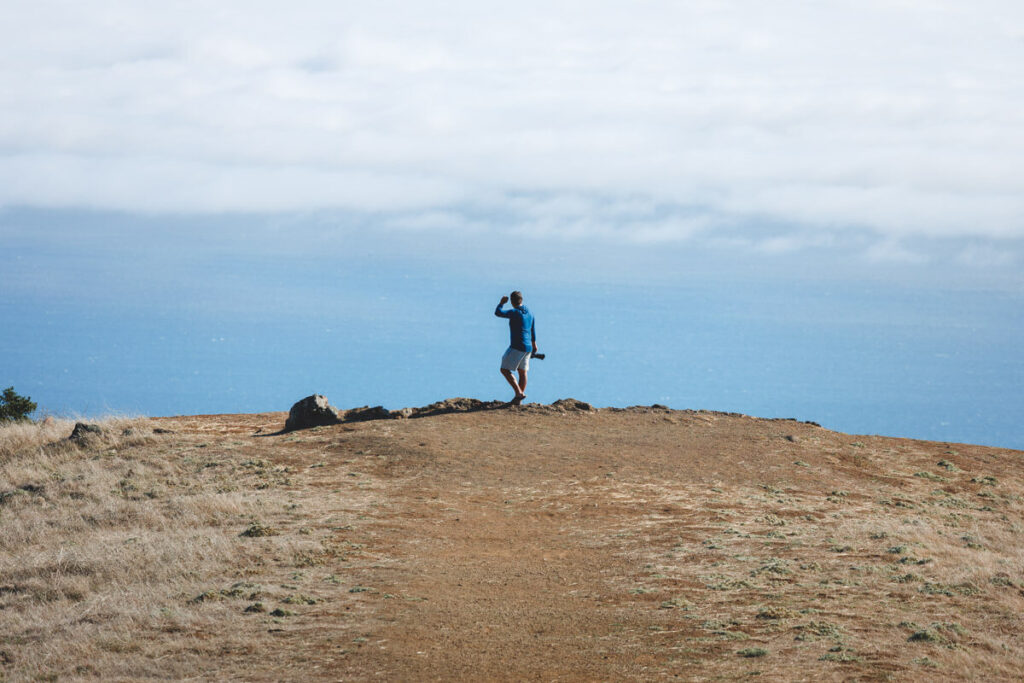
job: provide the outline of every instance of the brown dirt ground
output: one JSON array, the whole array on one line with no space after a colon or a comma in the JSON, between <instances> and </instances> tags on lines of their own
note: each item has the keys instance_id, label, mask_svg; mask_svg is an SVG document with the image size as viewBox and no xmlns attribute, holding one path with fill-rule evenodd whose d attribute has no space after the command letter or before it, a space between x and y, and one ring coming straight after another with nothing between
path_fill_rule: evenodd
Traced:
<instances>
[{"instance_id":1,"label":"brown dirt ground","mask_svg":"<svg viewBox=\"0 0 1024 683\"><path fill-rule=\"evenodd\" d=\"M715 413L642 408L572 412L525 406L500 410L353 423L280 434L285 413L158 418L152 424L172 430L160 448L230 465L234 487L258 497L268 486L291 502L261 514L261 522L278 530L276 537L235 537L245 558L224 570L223 587L241 579L274 587L262 599L268 611L280 606L291 614L247 613L245 598L209 606L217 617L183 643L179 634L141 634L156 645L167 638L165 658L190 658L194 677L257 680L705 680L759 677L763 680L1019 680L1024 666L1024 560L1021 451L836 433L812 424ZM284 602L286 594L308 597L311 604ZM156 663L142 677L167 675ZM263 476L249 476L254 461Z\"/></svg>"},{"instance_id":2,"label":"brown dirt ground","mask_svg":"<svg viewBox=\"0 0 1024 683\"><path fill-rule=\"evenodd\" d=\"M261 668L244 656L234 673L245 677L582 680L737 677L757 671L782 678L878 678L935 675L912 664L914 658L942 659L948 648L913 646L900 622L959 622L968 633L994 628L1014 650L1006 664L1022 664L1019 611L971 614L978 596L921 594L886 580L883 591L846 579L852 565L887 568L891 541L831 553L824 539L873 509L881 525L909 509L878 505L874 499L911 500L935 487L912 474L950 460L962 471L1006 479L1020 476L1021 453L945 444L842 435L807 424L711 414L647 410L535 414L526 409L351 424L259 439L260 456L306 473L291 483L299 494L334 498L339 509L358 513L354 524L317 529L354 550L327 563L320 572L342 576L342 588L366 587L366 592L345 592L278 624L259 616L248 621L271 636L260 638ZM170 427L215 439L277 428L284 414L168 419ZM809 622L834 624L844 636L793 640ZM843 639L853 651L848 662L819 659ZM783 619L758 619L760 609L778 604L790 610ZM709 590L715 574L745 582L734 589ZM983 489L964 476L948 493L969 495ZM736 652L759 646L769 653L745 658ZM780 571L757 571L774 562ZM1006 568L1019 580L1021 566Z\"/></svg>"}]
</instances>

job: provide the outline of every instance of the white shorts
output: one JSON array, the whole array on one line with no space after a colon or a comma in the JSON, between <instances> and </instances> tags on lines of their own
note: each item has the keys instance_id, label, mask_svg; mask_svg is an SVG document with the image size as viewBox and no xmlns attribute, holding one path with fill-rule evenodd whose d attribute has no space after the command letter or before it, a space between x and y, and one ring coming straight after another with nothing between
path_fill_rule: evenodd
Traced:
<instances>
[{"instance_id":1,"label":"white shorts","mask_svg":"<svg viewBox=\"0 0 1024 683\"><path fill-rule=\"evenodd\" d=\"M510 346L503 355L501 363L501 369L504 370L514 371L519 370L528 371L531 351L520 351Z\"/></svg>"}]
</instances>

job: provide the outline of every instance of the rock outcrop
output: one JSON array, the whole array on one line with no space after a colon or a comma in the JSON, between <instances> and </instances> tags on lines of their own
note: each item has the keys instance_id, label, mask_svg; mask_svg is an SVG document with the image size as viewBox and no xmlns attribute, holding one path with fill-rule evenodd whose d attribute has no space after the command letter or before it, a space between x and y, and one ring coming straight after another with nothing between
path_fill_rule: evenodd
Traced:
<instances>
[{"instance_id":1,"label":"rock outcrop","mask_svg":"<svg viewBox=\"0 0 1024 683\"><path fill-rule=\"evenodd\" d=\"M482 401L478 399L461 397L448 398L422 407L408 407L395 410L390 410L378 405L339 410L330 406L326 397L321 395L314 395L305 398L293 405L285 425L284 432L311 427L376 420L413 419L455 413L469 413L494 410L510 410L517 413L537 414L593 413L599 411L587 402L573 398L562 398L548 405L534 403L515 405L501 401ZM670 411L667 407L657 405L649 407L637 406L624 410L641 410L645 412L656 410ZM620 411L625 409L609 409L613 411Z\"/></svg>"},{"instance_id":2,"label":"rock outcrop","mask_svg":"<svg viewBox=\"0 0 1024 683\"><path fill-rule=\"evenodd\" d=\"M580 400L572 398L565 398L554 401L550 406L567 411L589 411L593 410L593 406L590 404Z\"/></svg>"},{"instance_id":3,"label":"rock outcrop","mask_svg":"<svg viewBox=\"0 0 1024 683\"><path fill-rule=\"evenodd\" d=\"M320 426L339 424L341 420L336 409L331 407L326 396L314 394L295 403L291 408L283 431L290 431Z\"/></svg>"},{"instance_id":4,"label":"rock outcrop","mask_svg":"<svg viewBox=\"0 0 1024 683\"><path fill-rule=\"evenodd\" d=\"M343 422L354 422L385 419L395 419L397 411L391 411L386 409L382 406L366 406L347 410L340 415Z\"/></svg>"},{"instance_id":5,"label":"rock outcrop","mask_svg":"<svg viewBox=\"0 0 1024 683\"><path fill-rule=\"evenodd\" d=\"M77 422L74 427L72 433L68 439L74 441L83 441L90 438L98 437L102 435L102 430L98 425L85 423L81 422Z\"/></svg>"}]
</instances>

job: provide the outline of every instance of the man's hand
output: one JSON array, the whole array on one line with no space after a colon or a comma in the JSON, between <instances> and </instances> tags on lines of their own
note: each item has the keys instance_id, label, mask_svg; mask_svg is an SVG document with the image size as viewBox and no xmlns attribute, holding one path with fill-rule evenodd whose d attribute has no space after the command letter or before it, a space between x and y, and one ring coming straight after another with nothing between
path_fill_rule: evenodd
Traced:
<instances>
[{"instance_id":1,"label":"man's hand","mask_svg":"<svg viewBox=\"0 0 1024 683\"><path fill-rule=\"evenodd\" d=\"M509 297L507 296L502 296L499 305L503 305L507 303L509 301Z\"/></svg>"}]
</instances>

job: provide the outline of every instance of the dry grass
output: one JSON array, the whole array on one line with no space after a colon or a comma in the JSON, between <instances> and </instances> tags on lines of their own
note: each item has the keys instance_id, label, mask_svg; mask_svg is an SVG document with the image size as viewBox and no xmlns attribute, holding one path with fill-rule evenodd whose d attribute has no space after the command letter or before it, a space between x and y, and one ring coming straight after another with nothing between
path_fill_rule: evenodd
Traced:
<instances>
[{"instance_id":1,"label":"dry grass","mask_svg":"<svg viewBox=\"0 0 1024 683\"><path fill-rule=\"evenodd\" d=\"M258 637L247 641L243 608L257 597L275 604L293 592L287 589L257 587L260 581L277 584L297 567L325 554L324 540L309 533L254 539L239 534L258 519L284 527L299 526L286 517L294 496L278 485L283 473L251 463L251 454L222 446L213 454L203 440L156 435L150 420L112 418L99 421L103 434L78 444L67 440L73 422L23 423L0 427L0 664L0 679L41 679L71 676L189 678L203 675L209 633L237 627L237 636L218 641L214 649L233 648L244 653L257 646ZM316 517L318 506L306 504L303 511Z\"/></svg>"}]
</instances>

